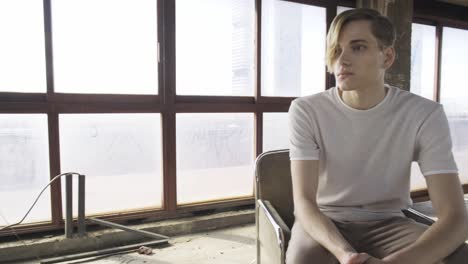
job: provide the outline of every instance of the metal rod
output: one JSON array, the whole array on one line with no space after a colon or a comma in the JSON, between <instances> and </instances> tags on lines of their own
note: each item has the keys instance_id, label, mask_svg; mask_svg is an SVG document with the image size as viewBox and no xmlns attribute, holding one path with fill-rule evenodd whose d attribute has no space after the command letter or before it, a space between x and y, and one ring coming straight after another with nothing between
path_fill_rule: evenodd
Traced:
<instances>
[{"instance_id":1,"label":"metal rod","mask_svg":"<svg viewBox=\"0 0 468 264\"><path fill-rule=\"evenodd\" d=\"M72 255L53 258L46 259L41 261L40 263L43 264L48 264L61 262L80 259L98 256L103 255L107 255L115 253L127 251L132 250L138 248L142 246L147 246L167 243L169 241L166 239L164 240L152 241L148 242L140 243L132 245L122 246L106 249L99 250Z\"/></svg>"},{"instance_id":2,"label":"metal rod","mask_svg":"<svg viewBox=\"0 0 468 264\"><path fill-rule=\"evenodd\" d=\"M66 207L65 228L65 237L68 238L72 238L73 234L73 201L72 197L73 193L73 175L68 173L65 177L66 193Z\"/></svg>"},{"instance_id":3,"label":"metal rod","mask_svg":"<svg viewBox=\"0 0 468 264\"><path fill-rule=\"evenodd\" d=\"M85 175L79 175L78 180L78 235L81 236L85 236L86 232L85 217Z\"/></svg>"},{"instance_id":4,"label":"metal rod","mask_svg":"<svg viewBox=\"0 0 468 264\"><path fill-rule=\"evenodd\" d=\"M434 219L432 219L426 215L412 208L407 208L409 209L403 210L403 212L407 217L415 220L419 222L430 226L431 225L435 222Z\"/></svg>"},{"instance_id":5,"label":"metal rod","mask_svg":"<svg viewBox=\"0 0 468 264\"><path fill-rule=\"evenodd\" d=\"M136 229L132 228L122 225L95 218L88 218L89 221L105 226L116 228L127 231L140 234L149 237L159 239L168 239L169 237L162 235L146 231Z\"/></svg>"}]
</instances>

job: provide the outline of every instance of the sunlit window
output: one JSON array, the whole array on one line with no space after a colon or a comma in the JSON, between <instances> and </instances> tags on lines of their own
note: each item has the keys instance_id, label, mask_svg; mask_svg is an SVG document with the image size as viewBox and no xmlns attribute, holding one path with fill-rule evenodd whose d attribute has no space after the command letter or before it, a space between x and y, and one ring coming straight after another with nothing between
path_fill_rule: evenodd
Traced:
<instances>
[{"instance_id":1,"label":"sunlit window","mask_svg":"<svg viewBox=\"0 0 468 264\"><path fill-rule=\"evenodd\" d=\"M272 150L285 149L289 149L288 128L288 113L263 113L263 152Z\"/></svg>"},{"instance_id":2,"label":"sunlit window","mask_svg":"<svg viewBox=\"0 0 468 264\"><path fill-rule=\"evenodd\" d=\"M263 96L272 96L295 97L312 94L325 90L325 50L326 28L326 9L319 7L277 0L264 0L262 4L262 43L261 64L262 74L261 83Z\"/></svg>"},{"instance_id":3,"label":"sunlit window","mask_svg":"<svg viewBox=\"0 0 468 264\"><path fill-rule=\"evenodd\" d=\"M254 130L254 116L250 113L208 113L206 114L177 114L176 119L177 130L176 134L177 146L177 204L183 204L240 197L253 196Z\"/></svg>"},{"instance_id":4,"label":"sunlit window","mask_svg":"<svg viewBox=\"0 0 468 264\"><path fill-rule=\"evenodd\" d=\"M411 51L411 78L410 91L415 94L419 95L428 99L433 100L434 96L435 59L435 27L433 26L419 24L413 23L412 26ZM418 190L427 188L426 182L424 176L423 176L417 163L413 161L411 168L411 190Z\"/></svg>"},{"instance_id":5,"label":"sunlit window","mask_svg":"<svg viewBox=\"0 0 468 264\"><path fill-rule=\"evenodd\" d=\"M464 84L466 81L466 70L468 67L468 51L465 44L468 43L468 30L459 29L444 27L443 32L441 76L441 89L440 100L444 107L449 121L454 150L455 159L459 168L459 173L464 183L468 183L468 94L468 90Z\"/></svg>"},{"instance_id":6,"label":"sunlit window","mask_svg":"<svg viewBox=\"0 0 468 264\"><path fill-rule=\"evenodd\" d=\"M211 95L234 96L254 96L254 76L255 70L254 66L255 42L255 1L249 0L176 0L176 94L181 95Z\"/></svg>"},{"instance_id":7,"label":"sunlit window","mask_svg":"<svg viewBox=\"0 0 468 264\"><path fill-rule=\"evenodd\" d=\"M62 172L72 171L86 175L86 214L115 212L123 210L162 207L162 163L161 122L159 114L62 114L60 118L60 136L61 168Z\"/></svg>"},{"instance_id":8,"label":"sunlit window","mask_svg":"<svg viewBox=\"0 0 468 264\"><path fill-rule=\"evenodd\" d=\"M54 61L54 79L56 92L73 93L139 94L157 94L158 90L157 24L156 11L157 0L52 0L52 17Z\"/></svg>"},{"instance_id":9,"label":"sunlit window","mask_svg":"<svg viewBox=\"0 0 468 264\"><path fill-rule=\"evenodd\" d=\"M431 100L434 100L434 88L435 66L435 42L436 44L435 26L424 25L413 23L412 26L411 51L411 84L410 91Z\"/></svg>"},{"instance_id":10,"label":"sunlit window","mask_svg":"<svg viewBox=\"0 0 468 264\"><path fill-rule=\"evenodd\" d=\"M22 219L42 189L46 186L50 179L48 138L47 127L47 116L44 114L0 114L0 176L1 180L0 189L0 226L12 224L17 222ZM51 216L50 199L50 190L44 192L37 204L25 220L24 223L50 220Z\"/></svg>"},{"instance_id":11,"label":"sunlit window","mask_svg":"<svg viewBox=\"0 0 468 264\"><path fill-rule=\"evenodd\" d=\"M0 92L37 92L46 93L45 45L44 34L43 1L39 0L11 0L9 1L0 1L0 34L1 38L0 45Z\"/></svg>"}]
</instances>

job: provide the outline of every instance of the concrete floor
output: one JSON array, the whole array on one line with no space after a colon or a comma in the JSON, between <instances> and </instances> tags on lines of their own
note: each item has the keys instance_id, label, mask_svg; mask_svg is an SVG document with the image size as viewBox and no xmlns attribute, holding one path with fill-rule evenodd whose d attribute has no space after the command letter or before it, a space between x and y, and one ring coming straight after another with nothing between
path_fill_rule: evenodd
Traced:
<instances>
[{"instance_id":1,"label":"concrete floor","mask_svg":"<svg viewBox=\"0 0 468 264\"><path fill-rule=\"evenodd\" d=\"M134 252L78 260L60 263L83 263L118 264L122 263L141 264L237 264L241 263L246 264L252 264L256 263L255 242L256 237L254 224L251 224L242 226L217 230L213 231L174 237L170 239L169 246L154 248L152 255L142 255ZM21 262L30 264L38 262Z\"/></svg>"}]
</instances>

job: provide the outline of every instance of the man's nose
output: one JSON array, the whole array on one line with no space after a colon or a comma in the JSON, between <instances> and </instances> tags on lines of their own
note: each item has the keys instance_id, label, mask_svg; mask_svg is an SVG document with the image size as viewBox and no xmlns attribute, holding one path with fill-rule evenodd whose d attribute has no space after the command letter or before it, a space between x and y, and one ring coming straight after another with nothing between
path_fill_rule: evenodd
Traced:
<instances>
[{"instance_id":1,"label":"man's nose","mask_svg":"<svg viewBox=\"0 0 468 264\"><path fill-rule=\"evenodd\" d=\"M351 61L350 59L349 52L346 50L342 50L342 51L337 60L338 65L349 66L351 65Z\"/></svg>"}]
</instances>

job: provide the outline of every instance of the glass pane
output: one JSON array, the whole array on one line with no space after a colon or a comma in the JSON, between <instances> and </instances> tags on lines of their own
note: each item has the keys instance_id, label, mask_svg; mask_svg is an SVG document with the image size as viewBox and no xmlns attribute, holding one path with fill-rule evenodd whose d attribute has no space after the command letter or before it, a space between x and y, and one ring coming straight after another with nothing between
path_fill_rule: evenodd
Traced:
<instances>
[{"instance_id":1,"label":"glass pane","mask_svg":"<svg viewBox=\"0 0 468 264\"><path fill-rule=\"evenodd\" d=\"M468 67L468 51L465 44L468 43L468 30L449 28L443 28L442 56L441 73L441 102L444 106L450 125L455 157L459 170L459 174L463 183L468 183L468 95L468 91L463 84L466 83L466 70Z\"/></svg>"},{"instance_id":2,"label":"glass pane","mask_svg":"<svg viewBox=\"0 0 468 264\"><path fill-rule=\"evenodd\" d=\"M419 95L431 100L433 100L434 91L435 57L435 52L436 30L434 26L431 26L412 23L411 54L411 92Z\"/></svg>"},{"instance_id":3,"label":"glass pane","mask_svg":"<svg viewBox=\"0 0 468 264\"><path fill-rule=\"evenodd\" d=\"M2 38L0 42L0 92L46 92L45 46L44 34L43 1L39 0L12 0L10 1L0 1L0 34Z\"/></svg>"},{"instance_id":4,"label":"glass pane","mask_svg":"<svg viewBox=\"0 0 468 264\"><path fill-rule=\"evenodd\" d=\"M345 11L349 10L354 9L354 8L342 6L337 6L337 14L339 14Z\"/></svg>"},{"instance_id":5,"label":"glass pane","mask_svg":"<svg viewBox=\"0 0 468 264\"><path fill-rule=\"evenodd\" d=\"M55 91L67 93L98 93L121 94L157 94L158 87L157 40L157 25L156 10L157 0L70 0L66 1L58 0L52 0L52 12L54 51Z\"/></svg>"},{"instance_id":6,"label":"glass pane","mask_svg":"<svg viewBox=\"0 0 468 264\"><path fill-rule=\"evenodd\" d=\"M425 178L422 174L418 165L417 162L412 162L411 169L411 182L410 187L411 191L422 190L420 189L425 189L427 188L427 184L426 183Z\"/></svg>"},{"instance_id":7,"label":"glass pane","mask_svg":"<svg viewBox=\"0 0 468 264\"><path fill-rule=\"evenodd\" d=\"M326 9L324 8L277 0L262 1L262 53L261 57L262 73L261 83L263 96L297 97L320 92L325 90L325 55L326 33Z\"/></svg>"},{"instance_id":8,"label":"glass pane","mask_svg":"<svg viewBox=\"0 0 468 264\"><path fill-rule=\"evenodd\" d=\"M263 152L280 149L289 149L288 128L288 113L263 113Z\"/></svg>"},{"instance_id":9,"label":"glass pane","mask_svg":"<svg viewBox=\"0 0 468 264\"><path fill-rule=\"evenodd\" d=\"M254 130L254 116L250 113L211 113L209 114L177 114L177 130L176 134L177 144L177 198L178 204L182 204L249 196L253 196Z\"/></svg>"},{"instance_id":10,"label":"glass pane","mask_svg":"<svg viewBox=\"0 0 468 264\"><path fill-rule=\"evenodd\" d=\"M176 78L178 95L211 95L234 96L254 96L254 88L255 16L255 1L249 0L176 0Z\"/></svg>"},{"instance_id":11,"label":"glass pane","mask_svg":"<svg viewBox=\"0 0 468 264\"><path fill-rule=\"evenodd\" d=\"M44 114L0 114L0 173L1 177L0 192L0 227L6 225L15 223L22 219L41 191L48 183L50 179L47 116ZM50 195L50 189L44 192L38 202L23 223L51 220Z\"/></svg>"},{"instance_id":12,"label":"glass pane","mask_svg":"<svg viewBox=\"0 0 468 264\"><path fill-rule=\"evenodd\" d=\"M60 134L61 166L62 172L72 171L86 175L86 214L115 212L124 210L154 207L162 207L162 166L161 122L159 114L67 114L60 116Z\"/></svg>"}]
</instances>

